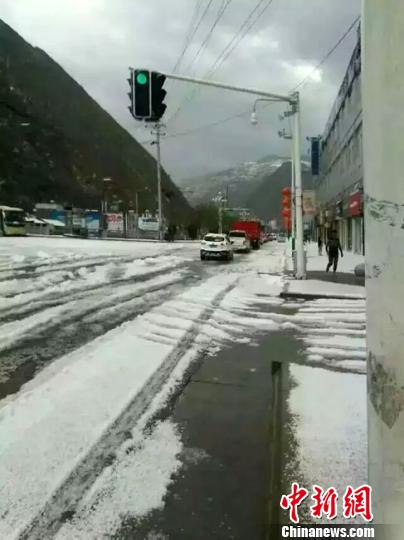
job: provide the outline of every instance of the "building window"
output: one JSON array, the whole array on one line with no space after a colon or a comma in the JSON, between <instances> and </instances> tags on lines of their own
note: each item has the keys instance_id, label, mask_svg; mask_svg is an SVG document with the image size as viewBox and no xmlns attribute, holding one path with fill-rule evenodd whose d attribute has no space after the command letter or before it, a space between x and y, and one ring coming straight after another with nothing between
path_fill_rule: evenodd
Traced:
<instances>
[{"instance_id":1,"label":"building window","mask_svg":"<svg viewBox=\"0 0 404 540\"><path fill-rule=\"evenodd\" d=\"M351 143L349 142L346 147L345 150L347 161L347 169L350 170L351 170L352 161L351 156Z\"/></svg>"}]
</instances>

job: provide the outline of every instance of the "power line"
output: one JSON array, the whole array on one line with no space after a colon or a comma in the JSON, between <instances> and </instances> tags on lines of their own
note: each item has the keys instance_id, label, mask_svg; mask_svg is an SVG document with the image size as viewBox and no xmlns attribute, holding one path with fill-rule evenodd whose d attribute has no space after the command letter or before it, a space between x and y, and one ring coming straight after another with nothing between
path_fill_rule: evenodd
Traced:
<instances>
[{"instance_id":1,"label":"power line","mask_svg":"<svg viewBox=\"0 0 404 540\"><path fill-rule=\"evenodd\" d=\"M189 45L190 36L196 20L199 13L199 9L203 0L196 0L196 2L192 14L185 37L182 51L177 59L175 64L173 68L173 73L179 64L183 55Z\"/></svg>"},{"instance_id":2,"label":"power line","mask_svg":"<svg viewBox=\"0 0 404 540\"><path fill-rule=\"evenodd\" d=\"M308 82L313 74L323 65L345 39L360 20L360 16L357 16L348 28L335 44L327 53L322 59L310 72L302 81L291 90L292 93ZM239 40L234 46L235 48L238 44L244 37L254 23L260 18L262 14L271 4L273 0L269 0L262 10L246 30L243 36L241 36ZM216 67L217 59L206 75L211 75L218 68L222 62L224 62L228 55L232 52L233 48L228 53L223 59ZM188 103L192 99L196 92L195 90L188 99L187 101ZM170 120L178 113L180 109L183 104L181 104ZM262 0L258 3L262 5ZM255 7L253 11L256 11ZM226 46L225 50L229 46Z\"/></svg>"},{"instance_id":3,"label":"power line","mask_svg":"<svg viewBox=\"0 0 404 540\"><path fill-rule=\"evenodd\" d=\"M224 0L220 7L217 15L215 20L210 29L206 37L202 43L198 51L193 59L187 67L185 68L184 73L186 73L192 66L196 61L202 52L205 50L214 30L227 9L233 0Z\"/></svg>"},{"instance_id":4,"label":"power line","mask_svg":"<svg viewBox=\"0 0 404 540\"><path fill-rule=\"evenodd\" d=\"M173 133L165 136L164 139L181 137L190 134L214 127L228 122L235 119L251 114L251 109L248 110L241 113L238 113L217 121L194 128L181 132ZM141 141L140 140L140 144L146 144L152 142L150 138L149 140ZM264 108L269 107L275 103L267 103L262 107Z\"/></svg>"},{"instance_id":5,"label":"power line","mask_svg":"<svg viewBox=\"0 0 404 540\"><path fill-rule=\"evenodd\" d=\"M172 70L174 72L178 67L190 44L192 32L199 15L200 9L204 0L196 0L193 12L184 41L183 48L180 53Z\"/></svg>"},{"instance_id":6,"label":"power line","mask_svg":"<svg viewBox=\"0 0 404 540\"><path fill-rule=\"evenodd\" d=\"M267 2L262 9L255 18L251 21L252 18L256 12L260 7L263 4L264 0L259 0L254 9L250 13L247 18L240 27L238 31L232 39L221 52L216 60L205 76L209 76L215 72L234 50L238 45L244 38L252 27L269 7L272 4L273 0L267 0Z\"/></svg>"},{"instance_id":7,"label":"power line","mask_svg":"<svg viewBox=\"0 0 404 540\"><path fill-rule=\"evenodd\" d=\"M173 133L165 136L164 139L181 137L190 134L210 128L227 122L233 119L244 116L251 113L251 111L245 111L245 112L230 116L224 119L211 123L207 124L194 128L181 132ZM148 140L140 141L140 144L146 144L153 141L150 139Z\"/></svg>"},{"instance_id":8,"label":"power line","mask_svg":"<svg viewBox=\"0 0 404 540\"><path fill-rule=\"evenodd\" d=\"M256 4L233 37L220 53L213 64L202 77L204 79L212 75L234 50L257 21L271 4L274 0L268 0L264 7L252 21L251 20L254 15L262 5L265 0L258 0L257 4ZM179 113L183 106L191 101L197 92L195 88L184 101L180 104L176 110L171 116L168 121L172 121Z\"/></svg>"},{"instance_id":9,"label":"power line","mask_svg":"<svg viewBox=\"0 0 404 540\"><path fill-rule=\"evenodd\" d=\"M339 39L336 44L332 47L318 64L310 71L307 76L291 90L292 93L308 82L312 76L328 59L345 39L360 20L360 16L357 16L355 20L351 24L341 37Z\"/></svg>"},{"instance_id":10,"label":"power line","mask_svg":"<svg viewBox=\"0 0 404 540\"><path fill-rule=\"evenodd\" d=\"M206 6L193 31L192 32L190 37L187 43L185 43L183 50L182 50L178 59L173 69L174 73L179 66L185 54L195 35L199 28L209 9L213 1L214 0L209 0L208 4Z\"/></svg>"}]
</instances>

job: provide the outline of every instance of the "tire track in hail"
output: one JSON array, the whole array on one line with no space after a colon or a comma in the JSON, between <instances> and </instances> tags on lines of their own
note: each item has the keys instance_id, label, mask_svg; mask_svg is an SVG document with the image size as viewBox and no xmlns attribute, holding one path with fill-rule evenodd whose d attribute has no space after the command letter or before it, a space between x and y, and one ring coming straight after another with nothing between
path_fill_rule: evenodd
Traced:
<instances>
[{"instance_id":1,"label":"tire track in hail","mask_svg":"<svg viewBox=\"0 0 404 540\"><path fill-rule=\"evenodd\" d=\"M55 261L32 261L28 264L14 265L3 265L0 269L0 282L11 281L16 279L20 279L36 277L45 274L49 272L76 269L74 268L101 266L116 262L119 263L129 263L138 260L153 259L164 256L168 256L174 253L181 248L176 249L171 249L148 255L137 256L133 255L96 255L89 258L79 257L69 258L65 258Z\"/></svg>"},{"instance_id":2,"label":"tire track in hail","mask_svg":"<svg viewBox=\"0 0 404 540\"><path fill-rule=\"evenodd\" d=\"M94 292L122 284L136 284L164 274L169 270L177 270L188 267L187 261L182 261L176 264L167 263L165 266L155 269L146 270L142 273L121 277L113 277L112 275L110 280L92 284L77 282L77 287L73 281L71 290L63 291L59 290L50 292L40 291L36 296L26 303L24 298L18 303L0 308L0 322L4 324L12 321L19 320L24 317L41 311L46 308L56 307L75 300L81 300ZM116 272L116 276L120 273L125 273L125 270ZM111 274L113 274L112 268Z\"/></svg>"},{"instance_id":3,"label":"tire track in hail","mask_svg":"<svg viewBox=\"0 0 404 540\"><path fill-rule=\"evenodd\" d=\"M99 299L98 304L93 298L80 312L70 313L70 316L54 321L53 324L38 328L34 335L29 334L18 339L15 346L11 345L0 353L0 399L18 391L22 386L36 375L38 371L62 355L66 354L120 325L141 315L178 293L191 282L198 278L193 274L175 276L173 273L172 279L169 275L164 282L149 285L141 288L135 292L128 292L117 301L116 297L111 299L105 298Z\"/></svg>"},{"instance_id":4,"label":"tire track in hail","mask_svg":"<svg viewBox=\"0 0 404 540\"><path fill-rule=\"evenodd\" d=\"M225 297L236 285L239 278L235 276L234 281L223 288L213 299L210 305L206 307L192 325L181 342L175 347L162 364L149 379L140 391L114 421L109 428L92 447L77 466L70 473L59 488L54 493L37 515L20 535L20 540L41 540L53 538L65 520L74 515L79 502L105 467L110 464L113 454L128 437L128 433L151 403L154 397L162 388L165 382L179 361L195 340L203 324L209 319Z\"/></svg>"}]
</instances>

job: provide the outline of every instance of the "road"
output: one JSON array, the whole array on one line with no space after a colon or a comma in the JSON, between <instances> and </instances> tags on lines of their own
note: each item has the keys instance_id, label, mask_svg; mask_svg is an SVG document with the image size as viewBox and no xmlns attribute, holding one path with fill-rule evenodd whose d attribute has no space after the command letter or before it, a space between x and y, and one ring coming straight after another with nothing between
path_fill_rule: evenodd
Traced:
<instances>
[{"instance_id":1,"label":"road","mask_svg":"<svg viewBox=\"0 0 404 540\"><path fill-rule=\"evenodd\" d=\"M236 256L233 263L200 262L197 243L170 243L107 241L54 238L1 239L0 250L0 538L57 539L114 537L128 519L137 521L163 505L167 487L182 467L184 446L178 424L169 416L162 418L160 412L184 384L188 372L204 358L215 358L222 349L256 347L260 337L273 332L302 332L302 346L308 349L302 361L338 372L364 373L364 357L359 345L364 333L364 303L343 300L330 304L289 302L278 297L284 286L284 245L269 242L260 251ZM254 375L256 367L246 361L237 377L244 380ZM338 343L338 334L349 334L351 342L346 346ZM335 337L327 342L329 333Z\"/></svg>"}]
</instances>

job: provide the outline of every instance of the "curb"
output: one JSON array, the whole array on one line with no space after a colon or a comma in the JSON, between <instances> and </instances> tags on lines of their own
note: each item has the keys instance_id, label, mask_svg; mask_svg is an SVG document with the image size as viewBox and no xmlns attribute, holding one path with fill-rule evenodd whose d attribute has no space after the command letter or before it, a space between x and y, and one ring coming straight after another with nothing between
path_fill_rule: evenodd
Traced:
<instances>
[{"instance_id":1,"label":"curb","mask_svg":"<svg viewBox=\"0 0 404 540\"><path fill-rule=\"evenodd\" d=\"M279 296L282 298L295 298L307 300L320 299L329 299L364 300L367 298L361 295L351 295L347 294L343 295L333 294L324 294L291 292L283 291L285 292L281 292Z\"/></svg>"}]
</instances>

